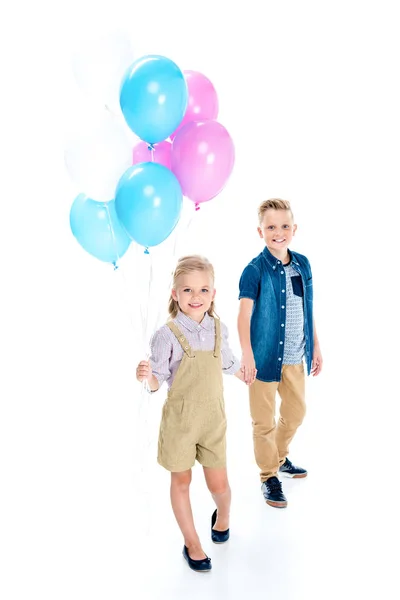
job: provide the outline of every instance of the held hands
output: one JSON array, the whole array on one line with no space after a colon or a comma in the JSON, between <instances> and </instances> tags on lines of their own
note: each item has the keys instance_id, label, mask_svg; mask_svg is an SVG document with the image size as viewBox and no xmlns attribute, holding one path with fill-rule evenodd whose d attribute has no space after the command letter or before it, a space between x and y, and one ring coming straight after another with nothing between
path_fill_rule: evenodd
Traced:
<instances>
[{"instance_id":1,"label":"held hands","mask_svg":"<svg viewBox=\"0 0 400 600\"><path fill-rule=\"evenodd\" d=\"M244 373L241 371L243 370L240 370L236 372L235 375L238 379L242 381L248 385L250 385L254 382L255 378L255 375L253 379L253 380L248 383L245 380Z\"/></svg>"},{"instance_id":2,"label":"held hands","mask_svg":"<svg viewBox=\"0 0 400 600\"><path fill-rule=\"evenodd\" d=\"M142 382L146 380L149 384L152 380L153 375L152 374L152 370L149 361L141 361L137 367L136 372L136 377L138 381Z\"/></svg>"},{"instance_id":3,"label":"held hands","mask_svg":"<svg viewBox=\"0 0 400 600\"><path fill-rule=\"evenodd\" d=\"M241 368L240 370L243 376L243 380L247 385L251 385L255 381L257 370L255 364L254 356L252 351L243 353L241 363Z\"/></svg>"}]
</instances>

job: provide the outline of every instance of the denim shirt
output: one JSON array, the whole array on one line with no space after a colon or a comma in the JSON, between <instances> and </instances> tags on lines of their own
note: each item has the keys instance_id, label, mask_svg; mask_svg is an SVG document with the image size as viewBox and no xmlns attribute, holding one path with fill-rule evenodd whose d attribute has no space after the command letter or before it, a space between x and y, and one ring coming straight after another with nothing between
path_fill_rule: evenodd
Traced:
<instances>
[{"instance_id":1,"label":"denim shirt","mask_svg":"<svg viewBox=\"0 0 400 600\"><path fill-rule=\"evenodd\" d=\"M286 318L286 303L285 299L286 289L286 276L281 262L265 247L263 251L247 265L242 274L239 285L239 299L248 298L254 301L250 327L251 343L257 370L257 379L267 382L275 381L279 382L281 378L284 350ZM303 290L305 353L305 360L307 367L307 373L310 374L314 346L313 335L313 297L312 274L310 264L306 257L296 252L289 251L292 266L300 274Z\"/></svg>"}]
</instances>

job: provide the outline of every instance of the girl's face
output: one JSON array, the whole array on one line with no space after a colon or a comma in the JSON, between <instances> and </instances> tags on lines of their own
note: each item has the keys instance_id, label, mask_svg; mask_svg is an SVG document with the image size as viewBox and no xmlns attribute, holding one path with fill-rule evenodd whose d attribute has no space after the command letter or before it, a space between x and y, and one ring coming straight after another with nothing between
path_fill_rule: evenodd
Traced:
<instances>
[{"instance_id":1,"label":"girl's face","mask_svg":"<svg viewBox=\"0 0 400 600\"><path fill-rule=\"evenodd\" d=\"M216 291L213 285L213 280L210 274L206 271L194 271L182 275L178 278L176 288L172 290L172 298L178 302L180 310L195 321L200 323L204 316L210 307L211 303L215 296Z\"/></svg>"}]
</instances>

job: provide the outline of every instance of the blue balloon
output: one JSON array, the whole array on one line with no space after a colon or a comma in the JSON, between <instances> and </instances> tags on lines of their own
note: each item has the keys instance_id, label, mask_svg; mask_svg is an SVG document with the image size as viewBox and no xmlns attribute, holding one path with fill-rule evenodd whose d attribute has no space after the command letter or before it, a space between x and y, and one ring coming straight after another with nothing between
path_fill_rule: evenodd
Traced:
<instances>
[{"instance_id":1,"label":"blue balloon","mask_svg":"<svg viewBox=\"0 0 400 600\"><path fill-rule=\"evenodd\" d=\"M157 245L164 241L172 232L179 220L182 208L183 198L180 185L174 174L167 168L161 164L149 162L143 162L129 168L121 178L118 184L115 197L116 212L121 223L125 228L131 238L141 245L148 247Z\"/></svg>"},{"instance_id":2,"label":"blue balloon","mask_svg":"<svg viewBox=\"0 0 400 600\"><path fill-rule=\"evenodd\" d=\"M123 256L129 247L131 240L122 226L119 221L116 213L114 200L106 203L93 200L89 198L84 194L80 194L75 198L70 211L70 226L73 234L81 246L90 254L102 261L111 263L116 265L119 258Z\"/></svg>"},{"instance_id":3,"label":"blue balloon","mask_svg":"<svg viewBox=\"0 0 400 600\"><path fill-rule=\"evenodd\" d=\"M157 55L148 55L140 58L133 63L127 71L122 82L120 92L120 106L126 122L133 132L141 139L152 144L165 140L179 125L185 114L188 102L188 92L186 80L182 72L174 62L165 57Z\"/></svg>"}]
</instances>

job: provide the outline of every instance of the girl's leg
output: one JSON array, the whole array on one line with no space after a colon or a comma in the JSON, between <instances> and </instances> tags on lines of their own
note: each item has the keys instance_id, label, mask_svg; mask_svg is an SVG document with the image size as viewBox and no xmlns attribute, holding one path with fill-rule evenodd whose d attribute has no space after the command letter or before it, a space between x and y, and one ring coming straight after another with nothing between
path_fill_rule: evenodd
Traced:
<instances>
[{"instance_id":1,"label":"girl's leg","mask_svg":"<svg viewBox=\"0 0 400 600\"><path fill-rule=\"evenodd\" d=\"M217 519L213 529L220 531L224 531L229 528L229 518L231 498L231 492L227 476L227 472L226 468L215 468L203 467L205 477L207 485L217 506Z\"/></svg>"},{"instance_id":2,"label":"girl's leg","mask_svg":"<svg viewBox=\"0 0 400 600\"><path fill-rule=\"evenodd\" d=\"M184 543L188 550L189 556L194 560L200 560L206 558L206 555L202 549L198 535L195 529L189 494L189 489L191 481L191 469L181 472L171 472L171 487L170 492L173 511L184 538Z\"/></svg>"}]
</instances>

